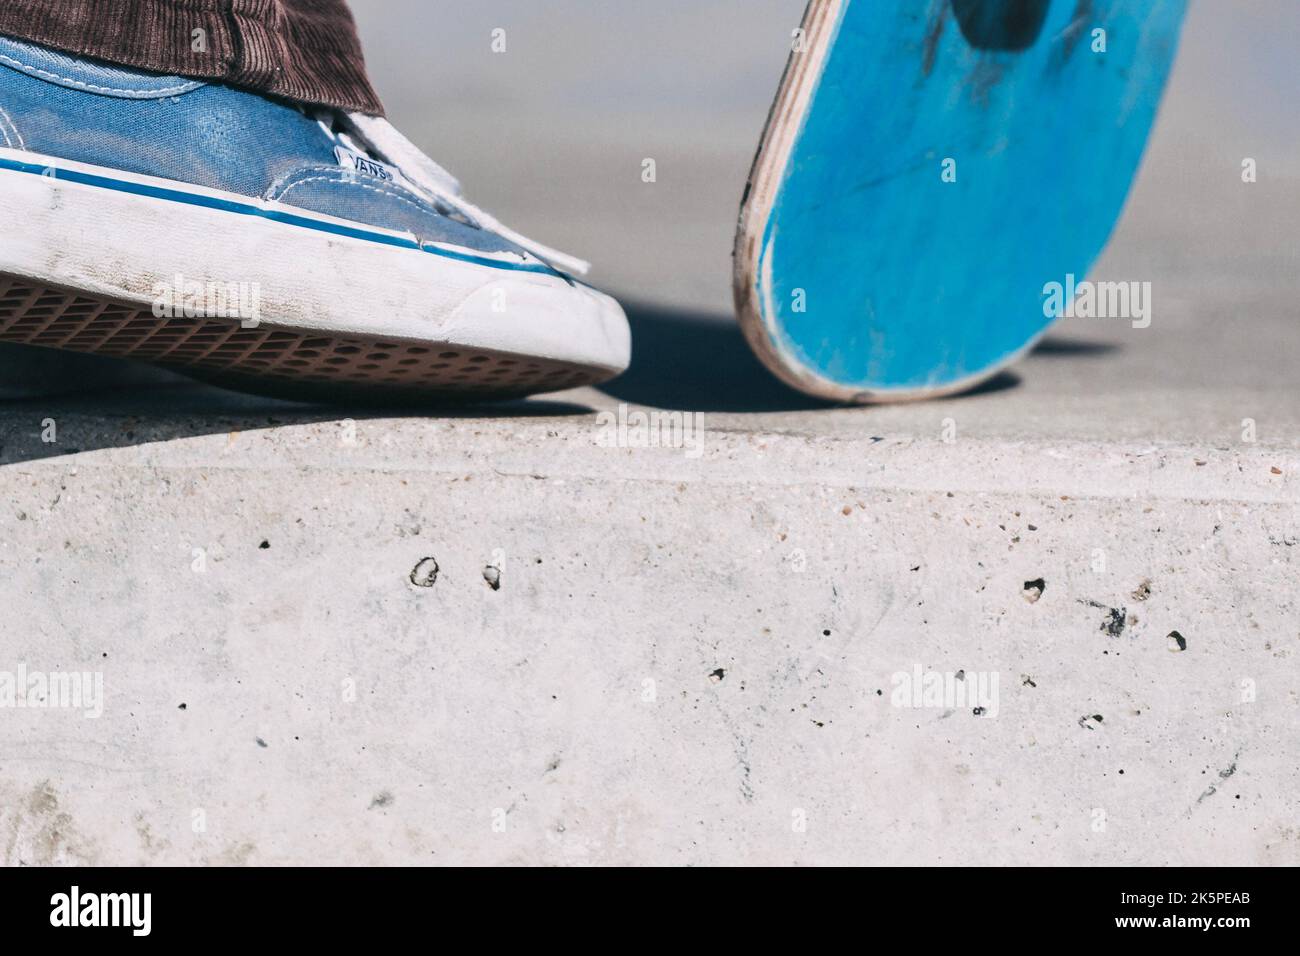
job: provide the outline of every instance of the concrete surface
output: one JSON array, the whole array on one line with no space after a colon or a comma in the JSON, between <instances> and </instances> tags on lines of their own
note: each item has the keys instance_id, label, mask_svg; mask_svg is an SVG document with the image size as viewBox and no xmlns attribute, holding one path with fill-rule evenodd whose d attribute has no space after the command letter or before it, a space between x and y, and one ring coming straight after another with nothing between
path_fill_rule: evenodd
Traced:
<instances>
[{"instance_id":1,"label":"concrete surface","mask_svg":"<svg viewBox=\"0 0 1300 956\"><path fill-rule=\"evenodd\" d=\"M1164 119L1122 225L1096 277L1153 282L1152 328L1079 319L1062 325L1025 363L974 394L935 403L868 409L821 408L773 382L751 358L725 313L727 236L747 155L720 130L760 123L767 90L730 89L725 121L655 128L689 162L697 135L706 142L685 186L647 198L592 172L609 152L560 141L553 201L593 184L593 202L555 221L581 254L620 234L610 284L628 299L638 350L632 371L607 387L452 415L303 407L250 399L132 369L129 389L110 365L77 366L72 395L19 399L20 384L58 385L58 370L11 350L0 369L12 397L0 404L0 701L5 671L102 675L102 710L0 707L0 858L9 863L1300 863L1298 788L1300 448L1296 131L1278 118L1295 76L1260 68L1299 38L1300 12L1252 3L1253 19L1204 2L1195 9ZM788 7L713 3L667 38L636 17L564 18L574 1L550 11L576 45L591 31L624 29L600 62L628 79L604 109L624 116L628 157L640 156L635 69L659 54L685 71L676 96L689 100L702 71L778 72ZM620 408L693 413L683 447L611 447L606 417ZM525 135L516 151L461 140L476 177L544 176ZM904 699L896 693L916 670L943 676L954 693L998 685L992 698ZM542 84L512 109L603 114ZM521 227L558 242L529 213L548 198L501 190ZM383 77L392 76L396 51L420 30L378 36ZM659 115L674 71L658 86L643 115ZM1240 183L1241 157L1258 158L1260 182ZM382 5L358 8L368 43ZM452 108L432 126L470 123ZM562 40L548 36L545 57L563 57Z\"/></svg>"}]
</instances>

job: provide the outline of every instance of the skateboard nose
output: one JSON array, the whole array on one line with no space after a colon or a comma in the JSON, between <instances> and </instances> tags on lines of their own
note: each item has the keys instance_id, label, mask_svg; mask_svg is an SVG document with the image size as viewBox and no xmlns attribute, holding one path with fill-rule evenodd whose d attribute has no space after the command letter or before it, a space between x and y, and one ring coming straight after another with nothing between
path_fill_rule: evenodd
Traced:
<instances>
[{"instance_id":1,"label":"skateboard nose","mask_svg":"<svg viewBox=\"0 0 1300 956\"><path fill-rule=\"evenodd\" d=\"M974 48L1003 51L1020 51L1032 47L1042 31L1051 0L951 0L951 4L962 33Z\"/></svg>"}]
</instances>

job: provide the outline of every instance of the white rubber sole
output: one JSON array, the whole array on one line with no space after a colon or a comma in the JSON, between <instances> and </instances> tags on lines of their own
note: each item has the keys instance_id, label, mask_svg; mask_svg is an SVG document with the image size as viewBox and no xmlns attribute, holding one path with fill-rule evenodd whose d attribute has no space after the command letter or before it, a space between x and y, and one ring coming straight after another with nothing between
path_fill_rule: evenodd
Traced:
<instances>
[{"instance_id":1,"label":"white rubber sole","mask_svg":"<svg viewBox=\"0 0 1300 956\"><path fill-rule=\"evenodd\" d=\"M509 396L596 383L623 372L630 359L630 333L622 310L613 299L555 273L535 258L423 243L407 234L347 222L285 205L15 150L0 149L0 212L10 224L0 242L0 340L135 358L237 383L261 380L324 386L340 382L387 391ZM228 300L186 294L208 286L233 293Z\"/></svg>"}]
</instances>

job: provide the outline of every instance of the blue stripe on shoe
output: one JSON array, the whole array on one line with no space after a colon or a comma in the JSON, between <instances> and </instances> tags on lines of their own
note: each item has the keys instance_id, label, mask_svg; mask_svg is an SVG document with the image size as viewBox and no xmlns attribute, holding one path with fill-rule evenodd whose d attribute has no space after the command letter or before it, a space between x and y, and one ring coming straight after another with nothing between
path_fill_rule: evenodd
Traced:
<instances>
[{"instance_id":1,"label":"blue stripe on shoe","mask_svg":"<svg viewBox=\"0 0 1300 956\"><path fill-rule=\"evenodd\" d=\"M546 274L568 279L564 274L545 264L514 263L422 244L412 238L389 235L357 227L328 222L247 203L62 168L48 164L31 163L0 157L0 169L49 177L53 170L52 178L161 200L257 217L289 225L395 247L421 251L454 260L506 271Z\"/></svg>"}]
</instances>

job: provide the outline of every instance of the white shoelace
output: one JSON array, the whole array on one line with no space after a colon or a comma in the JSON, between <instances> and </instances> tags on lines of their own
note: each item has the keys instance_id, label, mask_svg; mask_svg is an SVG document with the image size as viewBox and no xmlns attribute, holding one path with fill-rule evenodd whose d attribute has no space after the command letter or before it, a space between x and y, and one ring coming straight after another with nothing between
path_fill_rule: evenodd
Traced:
<instances>
[{"instance_id":1,"label":"white shoelace","mask_svg":"<svg viewBox=\"0 0 1300 956\"><path fill-rule=\"evenodd\" d=\"M461 194L459 182L447 171L435 162L384 119L351 112L343 117L351 132L384 160L400 170L411 186L433 200L442 202L464 213L467 217L563 271L585 276L590 270L590 263L530 239L504 225L494 217L470 203Z\"/></svg>"}]
</instances>

